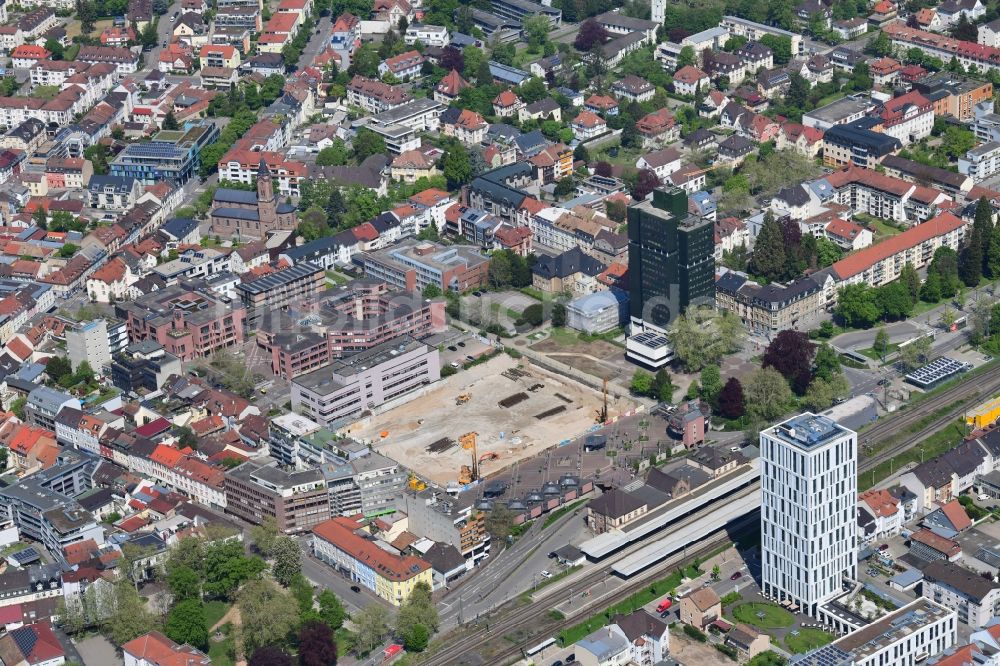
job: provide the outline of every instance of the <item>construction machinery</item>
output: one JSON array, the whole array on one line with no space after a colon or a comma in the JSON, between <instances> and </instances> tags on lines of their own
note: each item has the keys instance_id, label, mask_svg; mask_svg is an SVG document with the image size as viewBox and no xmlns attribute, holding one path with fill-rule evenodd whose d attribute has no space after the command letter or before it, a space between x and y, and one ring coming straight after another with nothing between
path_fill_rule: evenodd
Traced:
<instances>
[{"instance_id":1,"label":"construction machinery","mask_svg":"<svg viewBox=\"0 0 1000 666\"><path fill-rule=\"evenodd\" d=\"M494 452L488 452L479 456L479 462L480 466L484 462L497 460L501 456Z\"/></svg>"},{"instance_id":2,"label":"construction machinery","mask_svg":"<svg viewBox=\"0 0 1000 666\"><path fill-rule=\"evenodd\" d=\"M471 398L471 394L461 394L456 398L455 405L462 405L468 402Z\"/></svg>"},{"instance_id":3,"label":"construction machinery","mask_svg":"<svg viewBox=\"0 0 1000 666\"><path fill-rule=\"evenodd\" d=\"M421 491L426 489L426 483L419 478L415 474L411 473L408 479L408 487L412 490L417 491Z\"/></svg>"},{"instance_id":4,"label":"construction machinery","mask_svg":"<svg viewBox=\"0 0 1000 666\"><path fill-rule=\"evenodd\" d=\"M462 465L460 472L459 482L464 485L470 483L479 479L479 461L477 453L477 439L478 433L474 432L469 432L459 436L459 442L463 449L467 450L471 450L471 467L467 465Z\"/></svg>"},{"instance_id":5,"label":"construction machinery","mask_svg":"<svg viewBox=\"0 0 1000 666\"><path fill-rule=\"evenodd\" d=\"M605 376L603 380L603 407L598 411L596 420L598 424L606 423L608 419L608 380Z\"/></svg>"}]
</instances>

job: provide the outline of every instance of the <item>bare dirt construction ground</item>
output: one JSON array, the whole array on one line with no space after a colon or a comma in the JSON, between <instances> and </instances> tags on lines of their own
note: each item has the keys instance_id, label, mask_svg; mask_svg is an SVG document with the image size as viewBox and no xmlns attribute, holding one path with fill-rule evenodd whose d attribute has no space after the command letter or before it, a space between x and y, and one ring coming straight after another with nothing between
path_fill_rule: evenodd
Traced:
<instances>
[{"instance_id":1,"label":"bare dirt construction ground","mask_svg":"<svg viewBox=\"0 0 1000 666\"><path fill-rule=\"evenodd\" d=\"M354 424L341 432L364 441L370 441L376 450L414 470L417 474L437 484L444 485L457 480L461 465L471 464L471 453L458 445L458 438L468 432L478 432L478 456L495 453L499 458L482 462L481 473L485 476L583 433L593 426L603 400L599 392L532 365L526 359L516 360L504 354L442 381L436 389L404 405ZM634 407L630 399L609 400L609 416L615 416ZM455 404L459 395L471 396L465 404Z\"/></svg>"},{"instance_id":2,"label":"bare dirt construction ground","mask_svg":"<svg viewBox=\"0 0 1000 666\"><path fill-rule=\"evenodd\" d=\"M626 368L623 349L607 341L599 340L585 342L565 336L565 339L556 340L550 337L530 346L532 350L541 353L595 377L612 379L624 377Z\"/></svg>"},{"instance_id":3,"label":"bare dirt construction ground","mask_svg":"<svg viewBox=\"0 0 1000 666\"><path fill-rule=\"evenodd\" d=\"M683 664L696 664L703 665L728 663L729 659L709 644L697 642L680 632L671 631L670 640L670 655Z\"/></svg>"}]
</instances>

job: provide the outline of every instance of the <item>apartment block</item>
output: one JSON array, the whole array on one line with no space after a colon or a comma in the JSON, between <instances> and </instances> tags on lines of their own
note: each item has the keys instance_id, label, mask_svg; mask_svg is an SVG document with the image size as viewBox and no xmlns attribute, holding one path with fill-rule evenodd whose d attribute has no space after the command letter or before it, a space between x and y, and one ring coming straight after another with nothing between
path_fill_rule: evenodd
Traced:
<instances>
[{"instance_id":1,"label":"apartment block","mask_svg":"<svg viewBox=\"0 0 1000 666\"><path fill-rule=\"evenodd\" d=\"M237 285L236 290L241 303L246 310L249 327L254 328L266 313L280 310L301 299L307 299L321 291L325 286L325 275L320 267L310 262L301 262L287 268L273 272L253 280L246 280Z\"/></svg>"},{"instance_id":2,"label":"apartment block","mask_svg":"<svg viewBox=\"0 0 1000 666\"><path fill-rule=\"evenodd\" d=\"M989 141L969 150L964 157L958 158L958 169L960 173L968 176L978 183L995 175L1000 171L1000 143L993 141Z\"/></svg>"},{"instance_id":3,"label":"apartment block","mask_svg":"<svg viewBox=\"0 0 1000 666\"><path fill-rule=\"evenodd\" d=\"M429 587L433 587L433 578L430 564L416 557L396 555L380 548L374 541L359 535L357 531L361 526L349 518L338 517L316 526L313 531L312 547L314 555L354 581L368 589L395 606L399 606L409 595L417 583L424 583Z\"/></svg>"},{"instance_id":4,"label":"apartment block","mask_svg":"<svg viewBox=\"0 0 1000 666\"><path fill-rule=\"evenodd\" d=\"M219 350L229 348L243 341L246 328L246 309L241 305L221 300L202 279L182 282L142 296L132 301L115 303L116 316L126 321L130 340L135 341L152 340L161 345L165 351L183 361L209 356Z\"/></svg>"}]
</instances>

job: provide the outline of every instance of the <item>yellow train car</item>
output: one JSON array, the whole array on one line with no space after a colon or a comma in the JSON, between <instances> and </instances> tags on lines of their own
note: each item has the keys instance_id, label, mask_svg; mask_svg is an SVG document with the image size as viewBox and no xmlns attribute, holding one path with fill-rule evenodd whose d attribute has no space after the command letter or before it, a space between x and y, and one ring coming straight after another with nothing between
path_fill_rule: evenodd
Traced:
<instances>
[{"instance_id":1,"label":"yellow train car","mask_svg":"<svg viewBox=\"0 0 1000 666\"><path fill-rule=\"evenodd\" d=\"M994 424L1000 416L1000 397L997 397L980 404L966 413L966 423L976 429L986 428Z\"/></svg>"}]
</instances>

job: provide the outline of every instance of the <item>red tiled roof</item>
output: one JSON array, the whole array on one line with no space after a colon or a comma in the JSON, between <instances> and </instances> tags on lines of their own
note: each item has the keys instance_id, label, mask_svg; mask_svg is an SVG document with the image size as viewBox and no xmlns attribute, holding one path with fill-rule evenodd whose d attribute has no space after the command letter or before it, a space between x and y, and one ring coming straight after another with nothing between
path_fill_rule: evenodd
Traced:
<instances>
[{"instance_id":1,"label":"red tiled roof","mask_svg":"<svg viewBox=\"0 0 1000 666\"><path fill-rule=\"evenodd\" d=\"M826 225L826 231L840 238L848 240L852 240L862 233L863 227L851 222L846 221L840 218L834 218Z\"/></svg>"},{"instance_id":2,"label":"red tiled roof","mask_svg":"<svg viewBox=\"0 0 1000 666\"><path fill-rule=\"evenodd\" d=\"M165 432L170 429L171 425L167 419L160 417L140 427L136 428L135 432L142 437L151 437Z\"/></svg>"},{"instance_id":3,"label":"red tiled roof","mask_svg":"<svg viewBox=\"0 0 1000 666\"><path fill-rule=\"evenodd\" d=\"M573 125L575 125L587 128L593 128L602 125L606 125L606 122L601 118L592 112L586 110L579 113L573 121Z\"/></svg>"},{"instance_id":4,"label":"red tiled roof","mask_svg":"<svg viewBox=\"0 0 1000 666\"><path fill-rule=\"evenodd\" d=\"M703 71L695 67L688 65L675 72L673 76L674 80L686 84L692 85L704 79L708 78L708 75Z\"/></svg>"},{"instance_id":5,"label":"red tiled roof","mask_svg":"<svg viewBox=\"0 0 1000 666\"><path fill-rule=\"evenodd\" d=\"M115 256L103 266L98 269L91 275L91 279L97 280L109 284L121 281L126 277L127 266L123 260Z\"/></svg>"},{"instance_id":6,"label":"red tiled roof","mask_svg":"<svg viewBox=\"0 0 1000 666\"><path fill-rule=\"evenodd\" d=\"M211 660L206 655L190 645L178 645L158 631L152 631L124 644L121 650L137 659L158 666L200 666L210 664Z\"/></svg>"},{"instance_id":7,"label":"red tiled roof","mask_svg":"<svg viewBox=\"0 0 1000 666\"><path fill-rule=\"evenodd\" d=\"M945 212L905 231L859 251L833 264L832 268L841 280L857 275L876 263L903 251L916 246L932 238L952 232L962 227L965 223L953 214Z\"/></svg>"},{"instance_id":8,"label":"red tiled roof","mask_svg":"<svg viewBox=\"0 0 1000 666\"><path fill-rule=\"evenodd\" d=\"M372 542L357 535L354 531L360 526L350 518L340 517L323 522L313 528L314 535L333 545L373 569L381 576L391 581L405 581L430 568L429 564L423 560L415 557L394 555L380 548Z\"/></svg>"},{"instance_id":9,"label":"red tiled roof","mask_svg":"<svg viewBox=\"0 0 1000 666\"><path fill-rule=\"evenodd\" d=\"M509 90L504 90L493 100L493 104L502 108L506 108L515 105L520 101L517 95Z\"/></svg>"},{"instance_id":10,"label":"red tiled roof","mask_svg":"<svg viewBox=\"0 0 1000 666\"><path fill-rule=\"evenodd\" d=\"M972 522L965 510L956 498L941 506L941 510L958 532L964 531L972 526Z\"/></svg>"},{"instance_id":11,"label":"red tiled roof","mask_svg":"<svg viewBox=\"0 0 1000 666\"><path fill-rule=\"evenodd\" d=\"M868 505L876 517L882 517L895 515L898 511L899 500L885 489L878 489L864 492L858 498Z\"/></svg>"},{"instance_id":12,"label":"red tiled roof","mask_svg":"<svg viewBox=\"0 0 1000 666\"><path fill-rule=\"evenodd\" d=\"M911 540L925 545L951 558L961 552L961 548L959 544L951 540L937 534L928 529L921 529L911 535Z\"/></svg>"}]
</instances>

